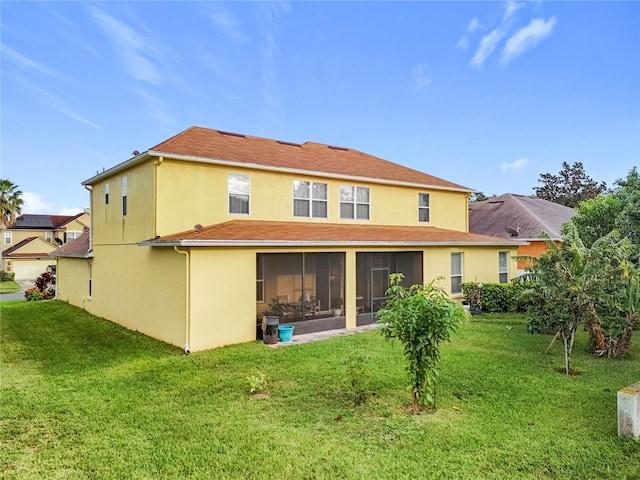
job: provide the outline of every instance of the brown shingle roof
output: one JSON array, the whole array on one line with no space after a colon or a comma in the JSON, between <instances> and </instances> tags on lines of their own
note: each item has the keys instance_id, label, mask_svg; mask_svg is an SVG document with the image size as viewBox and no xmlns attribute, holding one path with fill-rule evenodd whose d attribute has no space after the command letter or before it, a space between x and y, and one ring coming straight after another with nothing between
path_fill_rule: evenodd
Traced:
<instances>
[{"instance_id":1,"label":"brown shingle roof","mask_svg":"<svg viewBox=\"0 0 640 480\"><path fill-rule=\"evenodd\" d=\"M524 239L544 239L544 231L552 239L561 239L561 226L571 219L577 213L571 208L548 201L535 196L517 195L508 193L485 201L469 203L469 231L474 233L499 237L508 238L509 234L504 228L508 227L518 232L517 238Z\"/></svg>"},{"instance_id":2,"label":"brown shingle roof","mask_svg":"<svg viewBox=\"0 0 640 480\"><path fill-rule=\"evenodd\" d=\"M17 217L11 229L32 229L53 230L58 229L84 214L82 212L72 216L64 215L27 214L24 214Z\"/></svg>"},{"instance_id":3,"label":"brown shingle roof","mask_svg":"<svg viewBox=\"0 0 640 480\"><path fill-rule=\"evenodd\" d=\"M235 220L174 234L140 242L140 245L153 246L171 246L175 245L192 246L235 245L275 246L294 245L306 246L321 245L403 246L414 245L516 245L520 243L504 239L426 226L388 226L295 222Z\"/></svg>"},{"instance_id":4,"label":"brown shingle roof","mask_svg":"<svg viewBox=\"0 0 640 480\"><path fill-rule=\"evenodd\" d=\"M2 252L2 257L9 258L16 258L47 257L51 256L49 252L41 252L31 253L19 252L20 249L28 244L38 240L40 237L28 237ZM49 242L42 240L47 243Z\"/></svg>"},{"instance_id":5,"label":"brown shingle roof","mask_svg":"<svg viewBox=\"0 0 640 480\"><path fill-rule=\"evenodd\" d=\"M282 169L335 175L423 185L435 188L472 191L466 187L414 170L350 148L337 147L311 142L300 144L203 128L194 126L150 149L148 153L156 155L191 157L195 159L217 160L276 169Z\"/></svg>"},{"instance_id":6,"label":"brown shingle roof","mask_svg":"<svg viewBox=\"0 0 640 480\"><path fill-rule=\"evenodd\" d=\"M75 257L86 258L91 256L90 247L90 235L88 231L85 231L82 235L66 243L51 253L52 256L57 257Z\"/></svg>"}]
</instances>

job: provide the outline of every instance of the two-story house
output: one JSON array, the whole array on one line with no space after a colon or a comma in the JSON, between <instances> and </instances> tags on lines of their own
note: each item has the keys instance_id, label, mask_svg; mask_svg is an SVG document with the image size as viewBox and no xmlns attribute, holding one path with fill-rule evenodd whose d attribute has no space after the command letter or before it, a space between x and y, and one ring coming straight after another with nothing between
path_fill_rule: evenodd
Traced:
<instances>
[{"instance_id":1,"label":"two-story house","mask_svg":"<svg viewBox=\"0 0 640 480\"><path fill-rule=\"evenodd\" d=\"M89 209L72 216L66 215L25 214L19 216L9 228L1 228L0 235L2 242L2 262L0 269L10 272L14 272L16 280L32 280L46 270L49 265L55 265L55 260L50 255L57 247L82 235L83 231L89 227L90 223Z\"/></svg>"},{"instance_id":2,"label":"two-story house","mask_svg":"<svg viewBox=\"0 0 640 480\"><path fill-rule=\"evenodd\" d=\"M515 274L515 260L511 260L520 242L468 233L468 199L471 189L352 149L309 142L300 144L202 128L194 126L152 148L83 182L91 191L92 226L90 239L82 238L69 245L70 253L58 252L58 297L127 327L192 351L256 339L256 325L265 314L279 315L281 323L294 323L296 334L320 329L349 328L375 321L375 312L382 307L390 273L403 272L407 285L437 279L453 298L461 298L460 283L466 280L497 282L502 273Z\"/></svg>"}]
</instances>

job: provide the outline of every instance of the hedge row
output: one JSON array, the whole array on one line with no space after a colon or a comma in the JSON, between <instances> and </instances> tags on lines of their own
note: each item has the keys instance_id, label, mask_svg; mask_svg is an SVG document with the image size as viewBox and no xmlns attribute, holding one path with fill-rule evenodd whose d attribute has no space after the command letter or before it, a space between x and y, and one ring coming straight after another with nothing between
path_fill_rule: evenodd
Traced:
<instances>
[{"instance_id":1,"label":"hedge row","mask_svg":"<svg viewBox=\"0 0 640 480\"><path fill-rule=\"evenodd\" d=\"M513 283L487 283L465 282L460 285L465 298L473 310L476 304L476 295L477 295L483 312L492 313L523 312L527 310L528 306L527 301L522 298L522 292L530 286L523 282ZM481 285L480 289L477 285Z\"/></svg>"}]
</instances>

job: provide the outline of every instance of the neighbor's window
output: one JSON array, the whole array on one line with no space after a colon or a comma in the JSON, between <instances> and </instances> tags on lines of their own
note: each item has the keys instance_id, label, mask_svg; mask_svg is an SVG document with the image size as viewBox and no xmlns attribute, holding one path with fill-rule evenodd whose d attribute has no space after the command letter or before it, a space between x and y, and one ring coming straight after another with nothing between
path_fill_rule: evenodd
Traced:
<instances>
[{"instance_id":1,"label":"neighbor's window","mask_svg":"<svg viewBox=\"0 0 640 480\"><path fill-rule=\"evenodd\" d=\"M461 284L463 282L462 273L462 253L451 253L451 293L454 294L462 293Z\"/></svg>"},{"instance_id":2,"label":"neighbor's window","mask_svg":"<svg viewBox=\"0 0 640 480\"><path fill-rule=\"evenodd\" d=\"M249 214L250 186L250 175L229 173L228 179L229 214Z\"/></svg>"},{"instance_id":3,"label":"neighbor's window","mask_svg":"<svg viewBox=\"0 0 640 480\"><path fill-rule=\"evenodd\" d=\"M50 231L45 231L45 240L49 242L52 242L53 240L53 233Z\"/></svg>"},{"instance_id":4,"label":"neighbor's window","mask_svg":"<svg viewBox=\"0 0 640 480\"><path fill-rule=\"evenodd\" d=\"M75 239L81 236L82 235L82 231L67 231L69 232L65 232L64 236L65 238L65 243Z\"/></svg>"},{"instance_id":5,"label":"neighbor's window","mask_svg":"<svg viewBox=\"0 0 640 480\"><path fill-rule=\"evenodd\" d=\"M127 183L127 176L123 176L122 179L122 212L123 216L127 216L127 196L128 192Z\"/></svg>"},{"instance_id":6,"label":"neighbor's window","mask_svg":"<svg viewBox=\"0 0 640 480\"><path fill-rule=\"evenodd\" d=\"M9 244L12 243L12 232L10 231L5 231L4 234L4 242L5 244Z\"/></svg>"},{"instance_id":7,"label":"neighbor's window","mask_svg":"<svg viewBox=\"0 0 640 480\"><path fill-rule=\"evenodd\" d=\"M305 181L293 181L293 194L294 216L299 217L327 218L327 184Z\"/></svg>"},{"instance_id":8,"label":"neighbor's window","mask_svg":"<svg viewBox=\"0 0 640 480\"><path fill-rule=\"evenodd\" d=\"M499 283L508 283L509 279L508 264L508 252L499 252Z\"/></svg>"},{"instance_id":9,"label":"neighbor's window","mask_svg":"<svg viewBox=\"0 0 640 480\"><path fill-rule=\"evenodd\" d=\"M88 295L91 296L92 294L92 264L90 261L88 264Z\"/></svg>"},{"instance_id":10,"label":"neighbor's window","mask_svg":"<svg viewBox=\"0 0 640 480\"><path fill-rule=\"evenodd\" d=\"M419 193L418 210L419 218L419 222L430 222L430 197L428 193Z\"/></svg>"},{"instance_id":11,"label":"neighbor's window","mask_svg":"<svg viewBox=\"0 0 640 480\"><path fill-rule=\"evenodd\" d=\"M370 195L368 187L342 186L340 188L340 219L355 219L368 220L370 216Z\"/></svg>"},{"instance_id":12,"label":"neighbor's window","mask_svg":"<svg viewBox=\"0 0 640 480\"><path fill-rule=\"evenodd\" d=\"M109 204L109 185L107 182L104 187L105 200L105 204Z\"/></svg>"}]
</instances>

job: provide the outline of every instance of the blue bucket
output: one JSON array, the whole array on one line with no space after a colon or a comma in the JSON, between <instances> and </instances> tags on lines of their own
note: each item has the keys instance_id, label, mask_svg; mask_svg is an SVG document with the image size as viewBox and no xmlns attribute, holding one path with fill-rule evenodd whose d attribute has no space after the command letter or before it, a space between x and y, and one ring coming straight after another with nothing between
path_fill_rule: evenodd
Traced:
<instances>
[{"instance_id":1,"label":"blue bucket","mask_svg":"<svg viewBox=\"0 0 640 480\"><path fill-rule=\"evenodd\" d=\"M282 342L287 342L291 341L294 329L294 326L290 325L279 325L278 328L278 332L279 340Z\"/></svg>"}]
</instances>

